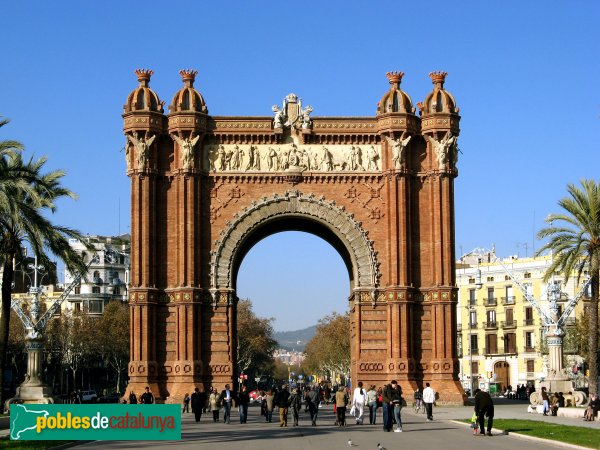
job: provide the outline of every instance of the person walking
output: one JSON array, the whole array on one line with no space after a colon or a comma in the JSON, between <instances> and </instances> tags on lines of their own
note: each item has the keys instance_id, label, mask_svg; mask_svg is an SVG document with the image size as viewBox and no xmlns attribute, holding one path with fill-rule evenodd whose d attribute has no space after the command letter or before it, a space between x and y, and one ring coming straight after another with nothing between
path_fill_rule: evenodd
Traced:
<instances>
[{"instance_id":1,"label":"person walking","mask_svg":"<svg viewBox=\"0 0 600 450\"><path fill-rule=\"evenodd\" d=\"M141 396L141 402L139 403L146 404L153 404L154 402L154 397L150 390L151 389L147 386L145 387L145 391Z\"/></svg>"},{"instance_id":2,"label":"person walking","mask_svg":"<svg viewBox=\"0 0 600 450\"><path fill-rule=\"evenodd\" d=\"M352 398L352 407L354 410L354 415L357 425L362 424L363 422L364 407L366 403L367 397L366 392L363 388L363 384L360 380L357 386L354 390Z\"/></svg>"},{"instance_id":3,"label":"person walking","mask_svg":"<svg viewBox=\"0 0 600 450\"><path fill-rule=\"evenodd\" d=\"M183 404L182 413L189 413L190 398L189 393L185 393L183 399ZM193 411L193 406L192 409Z\"/></svg>"},{"instance_id":4,"label":"person walking","mask_svg":"<svg viewBox=\"0 0 600 450\"><path fill-rule=\"evenodd\" d=\"M346 408L348 404L349 398L345 386L341 385L335 395L336 414L337 422L338 426L343 427L341 426L346 426L345 418Z\"/></svg>"},{"instance_id":5,"label":"person walking","mask_svg":"<svg viewBox=\"0 0 600 450\"><path fill-rule=\"evenodd\" d=\"M479 426L480 430L480 435L485 435L485 416L489 417L488 418L487 431L487 436L492 436L491 430L493 426L494 408L493 402L491 397L489 393L476 388L475 393L475 403L474 410L478 417Z\"/></svg>"},{"instance_id":6,"label":"person walking","mask_svg":"<svg viewBox=\"0 0 600 450\"><path fill-rule=\"evenodd\" d=\"M211 387L211 392L209 398L210 409L213 415L213 422L219 422L219 411L221 407L221 398L219 394L215 388Z\"/></svg>"},{"instance_id":7,"label":"person walking","mask_svg":"<svg viewBox=\"0 0 600 450\"><path fill-rule=\"evenodd\" d=\"M427 415L427 421L433 421L433 405L435 401L436 392L432 387L431 389L430 383L426 383L426 387L423 391L422 398L423 396L423 402L425 406Z\"/></svg>"},{"instance_id":8,"label":"person walking","mask_svg":"<svg viewBox=\"0 0 600 450\"><path fill-rule=\"evenodd\" d=\"M201 391L199 387L196 387L194 392L191 397L191 402L192 412L194 413L196 422L200 421L203 410L207 402L206 396L205 392Z\"/></svg>"},{"instance_id":9,"label":"person walking","mask_svg":"<svg viewBox=\"0 0 600 450\"><path fill-rule=\"evenodd\" d=\"M249 393L245 385L241 387L241 391L238 396L238 407L240 420L240 424L244 424L247 423L248 404L250 400Z\"/></svg>"},{"instance_id":10,"label":"person walking","mask_svg":"<svg viewBox=\"0 0 600 450\"><path fill-rule=\"evenodd\" d=\"M266 422L271 423L272 421L272 417L275 404L274 403L275 398L274 397L273 390L271 389L266 393L265 398L265 414Z\"/></svg>"},{"instance_id":11,"label":"person walking","mask_svg":"<svg viewBox=\"0 0 600 450\"><path fill-rule=\"evenodd\" d=\"M289 403L289 399L290 395L288 387L285 383L277 394L275 401L276 406L279 408L280 427L287 427L287 418Z\"/></svg>"},{"instance_id":12,"label":"person walking","mask_svg":"<svg viewBox=\"0 0 600 450\"><path fill-rule=\"evenodd\" d=\"M392 389L391 396L393 408L393 412L394 418L396 422L396 427L393 432L402 432L401 410L403 405L402 404L402 391L399 385L397 383L394 387L394 382L392 382Z\"/></svg>"},{"instance_id":13,"label":"person walking","mask_svg":"<svg viewBox=\"0 0 600 450\"><path fill-rule=\"evenodd\" d=\"M318 385L313 385L307 393L305 398L307 404L311 419L312 426L316 426L317 419L320 400Z\"/></svg>"},{"instance_id":14,"label":"person walking","mask_svg":"<svg viewBox=\"0 0 600 450\"><path fill-rule=\"evenodd\" d=\"M231 409L233 405L236 398L235 392L230 389L230 385L226 384L224 389L221 393L221 400L224 410L224 423L230 423Z\"/></svg>"},{"instance_id":15,"label":"person walking","mask_svg":"<svg viewBox=\"0 0 600 450\"><path fill-rule=\"evenodd\" d=\"M299 418L299 412L301 408L301 394L299 393L297 388L292 390L292 393L289 399L289 404L292 411L293 422L293 426L298 426Z\"/></svg>"},{"instance_id":16,"label":"person walking","mask_svg":"<svg viewBox=\"0 0 600 450\"><path fill-rule=\"evenodd\" d=\"M369 409L369 423L372 425L376 425L377 397L377 392L374 385L371 385L369 389L366 393L366 403Z\"/></svg>"}]
</instances>

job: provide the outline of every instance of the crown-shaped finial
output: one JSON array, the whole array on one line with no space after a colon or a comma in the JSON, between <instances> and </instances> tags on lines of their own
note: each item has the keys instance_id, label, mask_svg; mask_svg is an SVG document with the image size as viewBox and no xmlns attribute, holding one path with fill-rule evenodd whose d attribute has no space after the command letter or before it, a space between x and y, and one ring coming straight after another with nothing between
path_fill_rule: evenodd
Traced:
<instances>
[{"instance_id":1,"label":"crown-shaped finial","mask_svg":"<svg viewBox=\"0 0 600 450\"><path fill-rule=\"evenodd\" d=\"M386 76L391 84L394 84L399 85L405 72L397 71L386 72Z\"/></svg>"},{"instance_id":2,"label":"crown-shaped finial","mask_svg":"<svg viewBox=\"0 0 600 450\"><path fill-rule=\"evenodd\" d=\"M153 73L153 71L149 69L136 69L135 72L137 76L140 86L145 86L147 87L151 77Z\"/></svg>"},{"instance_id":3,"label":"crown-shaped finial","mask_svg":"<svg viewBox=\"0 0 600 450\"><path fill-rule=\"evenodd\" d=\"M195 80L195 76L197 75L198 71L190 69L183 69L179 71L179 72L185 85L191 87L193 87L193 83Z\"/></svg>"},{"instance_id":4,"label":"crown-shaped finial","mask_svg":"<svg viewBox=\"0 0 600 450\"><path fill-rule=\"evenodd\" d=\"M434 71L429 73L429 75L432 80L433 84L440 84L443 88L443 84L447 75L447 72L439 71Z\"/></svg>"}]
</instances>

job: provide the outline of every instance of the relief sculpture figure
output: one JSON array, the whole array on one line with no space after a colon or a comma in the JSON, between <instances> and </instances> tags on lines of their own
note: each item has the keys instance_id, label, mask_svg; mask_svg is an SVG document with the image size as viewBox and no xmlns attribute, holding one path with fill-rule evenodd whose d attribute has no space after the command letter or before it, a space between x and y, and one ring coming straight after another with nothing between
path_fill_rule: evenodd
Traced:
<instances>
[{"instance_id":1,"label":"relief sculpture figure","mask_svg":"<svg viewBox=\"0 0 600 450\"><path fill-rule=\"evenodd\" d=\"M440 169L443 169L449 157L451 152L457 153L456 149L456 136L453 136L449 130L445 135L442 140L438 141L438 140L428 135L424 136L427 141L431 144L435 152L437 162ZM452 156L453 158L453 162L457 160L457 154Z\"/></svg>"},{"instance_id":2,"label":"relief sculpture figure","mask_svg":"<svg viewBox=\"0 0 600 450\"><path fill-rule=\"evenodd\" d=\"M352 146L349 154L348 161L348 169L351 170L358 170L362 169L360 158L361 158L361 151L360 147L358 147Z\"/></svg>"},{"instance_id":3,"label":"relief sculpture figure","mask_svg":"<svg viewBox=\"0 0 600 450\"><path fill-rule=\"evenodd\" d=\"M267 157L267 166L269 171L278 171L279 169L279 160L277 152L274 148L270 147L268 148Z\"/></svg>"},{"instance_id":4,"label":"relief sculpture figure","mask_svg":"<svg viewBox=\"0 0 600 450\"><path fill-rule=\"evenodd\" d=\"M367 170L379 170L378 162L379 156L377 152L374 147L374 146L371 145L367 152L368 165Z\"/></svg>"},{"instance_id":5,"label":"relief sculpture figure","mask_svg":"<svg viewBox=\"0 0 600 450\"><path fill-rule=\"evenodd\" d=\"M249 151L248 153L249 159L248 163L246 167L246 170L260 170L260 156L257 147L253 145L250 145Z\"/></svg>"},{"instance_id":6,"label":"relief sculpture figure","mask_svg":"<svg viewBox=\"0 0 600 450\"><path fill-rule=\"evenodd\" d=\"M310 129L312 125L312 123L309 116L313 109L311 106L307 106L306 108L301 111L302 121L301 129Z\"/></svg>"},{"instance_id":7,"label":"relief sculpture figure","mask_svg":"<svg viewBox=\"0 0 600 450\"><path fill-rule=\"evenodd\" d=\"M138 132L134 132L133 136L127 134L127 138L134 146L136 151L136 155L137 165L138 170L142 170L145 168L147 161L149 149L156 137L156 135L149 138L143 138L138 135Z\"/></svg>"},{"instance_id":8,"label":"relief sculpture figure","mask_svg":"<svg viewBox=\"0 0 600 450\"><path fill-rule=\"evenodd\" d=\"M407 132L404 132L401 138L396 139L386 136L387 141L391 145L392 149L392 158L394 165L394 169L400 169L404 161L404 151L411 139L411 136L407 136Z\"/></svg>"},{"instance_id":9,"label":"relief sculpture figure","mask_svg":"<svg viewBox=\"0 0 600 450\"><path fill-rule=\"evenodd\" d=\"M180 138L180 137L172 133L171 136L177 143L181 149L181 155L182 165L184 169L189 169L192 164L194 156L194 148L200 137L199 135L191 139Z\"/></svg>"},{"instance_id":10,"label":"relief sculpture figure","mask_svg":"<svg viewBox=\"0 0 600 450\"><path fill-rule=\"evenodd\" d=\"M227 164L226 158L226 154L224 146L221 144L218 148L217 152L217 156L215 160L214 161L213 166L218 170L222 171L226 170Z\"/></svg>"},{"instance_id":11,"label":"relief sculpture figure","mask_svg":"<svg viewBox=\"0 0 600 450\"><path fill-rule=\"evenodd\" d=\"M324 146L323 147L323 154L321 160L321 170L326 171L332 171L333 169L333 157L330 151Z\"/></svg>"},{"instance_id":12,"label":"relief sculpture figure","mask_svg":"<svg viewBox=\"0 0 600 450\"><path fill-rule=\"evenodd\" d=\"M231 152L229 168L231 170L240 170L242 162L243 157L245 153L244 152L238 145L235 145L233 150Z\"/></svg>"}]
</instances>

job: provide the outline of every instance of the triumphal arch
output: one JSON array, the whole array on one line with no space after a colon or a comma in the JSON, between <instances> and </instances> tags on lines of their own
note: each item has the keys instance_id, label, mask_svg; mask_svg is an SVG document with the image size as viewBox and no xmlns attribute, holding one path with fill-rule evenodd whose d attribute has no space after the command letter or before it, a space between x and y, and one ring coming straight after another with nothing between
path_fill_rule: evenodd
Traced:
<instances>
[{"instance_id":1,"label":"triumphal arch","mask_svg":"<svg viewBox=\"0 0 600 450\"><path fill-rule=\"evenodd\" d=\"M429 380L440 394L440 402L463 403L463 393L457 379L455 264L454 260L454 179L457 175L459 112L452 95L444 89L445 72L432 72L433 89L415 109L411 97L400 88L403 72L388 72L389 87L380 100L373 117L320 117L294 93L270 108L273 98L256 108L271 114L263 116L211 116L203 97L194 86L196 71L182 69L183 86L173 97L166 113L158 95L149 86L151 70L136 70L139 86L129 94L124 109L127 173L131 180L131 360L129 366L130 388L139 393L148 384L160 401L177 402L195 385L222 387L236 379L236 280L241 261L255 243L274 233L286 230L303 230L324 238L341 254L350 277L349 307L351 312L352 379L379 385L396 378L407 392Z\"/></svg>"}]
</instances>

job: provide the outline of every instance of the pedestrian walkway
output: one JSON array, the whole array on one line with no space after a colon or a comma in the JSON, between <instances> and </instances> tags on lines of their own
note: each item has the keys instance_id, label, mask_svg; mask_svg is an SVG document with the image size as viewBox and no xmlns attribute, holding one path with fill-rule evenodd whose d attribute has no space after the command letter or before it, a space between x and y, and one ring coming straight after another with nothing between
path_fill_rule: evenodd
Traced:
<instances>
[{"instance_id":1,"label":"pedestrian walkway","mask_svg":"<svg viewBox=\"0 0 600 450\"><path fill-rule=\"evenodd\" d=\"M184 414L182 421L182 441L168 442L157 441L151 442L89 442L76 447L83 449L101 448L106 449L126 449L141 448L152 449L174 447L178 449L265 450L335 450L352 448L356 450L377 450L378 443L389 450L398 450L408 448L430 448L470 450L489 449L504 449L516 445L520 449L545 450L561 447L536 442L532 442L501 434L492 437L474 436L468 428L449 422L449 420L467 418L472 407L460 407L434 408L434 422L427 422L424 415L417 415L408 408L403 408L403 433L387 433L382 431L381 408L378 412L378 425L350 425L344 428L334 426L335 420L331 404L319 410L318 427L311 427L308 413L302 412L299 427L280 428L278 423L265 423L257 405L249 408L248 424L241 425L236 411L232 413L231 424L213 423L212 418L204 414L200 423L196 425L192 414ZM497 411L498 417L504 417L504 406L498 406Z\"/></svg>"}]
</instances>

